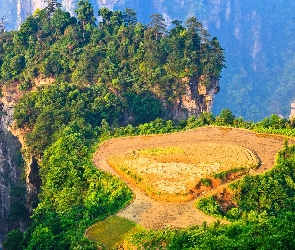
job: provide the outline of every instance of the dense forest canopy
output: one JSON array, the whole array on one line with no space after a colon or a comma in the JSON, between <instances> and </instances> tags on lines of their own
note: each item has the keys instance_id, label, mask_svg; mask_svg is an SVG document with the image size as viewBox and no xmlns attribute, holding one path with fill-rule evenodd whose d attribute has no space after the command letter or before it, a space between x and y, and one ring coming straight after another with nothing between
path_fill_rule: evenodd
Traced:
<instances>
[{"instance_id":1,"label":"dense forest canopy","mask_svg":"<svg viewBox=\"0 0 295 250\"><path fill-rule=\"evenodd\" d=\"M96 24L97 19L92 7L88 1L79 1L75 17L62 10L59 5L49 1L48 8L37 10L22 23L19 30L0 34L0 82L5 83L19 81L23 90L29 89L33 85L36 78L53 78L60 81L69 82L79 85L96 85L107 90L110 95L115 95L124 110L125 117L116 117L121 122L132 121L136 123L144 122L160 117L171 117L169 109L186 91L185 83L192 82L201 83L207 87L211 85L213 81L219 79L221 71L224 66L224 53L216 36L210 40L210 36L196 17L189 18L184 25L178 20L173 21L173 28L167 30L165 21L161 15L157 14L152 15L149 24L145 25L137 21L136 12L130 8L123 11L111 11L106 8L100 9L98 13L100 21Z\"/></svg>"}]
</instances>

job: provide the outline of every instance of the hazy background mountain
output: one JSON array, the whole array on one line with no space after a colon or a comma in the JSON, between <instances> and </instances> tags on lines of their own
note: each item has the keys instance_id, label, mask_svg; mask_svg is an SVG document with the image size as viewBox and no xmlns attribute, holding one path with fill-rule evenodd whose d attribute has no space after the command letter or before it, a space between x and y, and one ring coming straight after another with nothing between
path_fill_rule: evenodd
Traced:
<instances>
[{"instance_id":1,"label":"hazy background mountain","mask_svg":"<svg viewBox=\"0 0 295 250\"><path fill-rule=\"evenodd\" d=\"M194 15L199 19L213 36L217 36L222 46L225 50L227 69L223 69L222 78L220 82L221 90L216 97L213 109L213 113L219 113L222 108L230 108L236 116L242 116L247 119L259 120L273 113L280 114L287 117L290 111L290 103L295 97L295 59L294 55L295 49L295 11L295 2L291 0L247 1L235 0L119 0L90 0L96 13L100 7L123 10L127 7L135 9L141 22L148 23L150 14L161 13L168 23L175 19L184 21L190 16ZM16 29L22 21L37 8L43 8L45 5L43 0L0 0L0 17L5 17L7 30ZM64 0L60 2L66 10L73 14L78 0Z\"/></svg>"}]
</instances>

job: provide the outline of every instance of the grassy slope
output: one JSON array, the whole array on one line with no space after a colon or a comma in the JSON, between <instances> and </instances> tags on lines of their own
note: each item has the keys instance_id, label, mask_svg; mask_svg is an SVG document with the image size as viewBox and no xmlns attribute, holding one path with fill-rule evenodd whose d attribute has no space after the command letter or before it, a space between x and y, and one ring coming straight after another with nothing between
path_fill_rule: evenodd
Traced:
<instances>
[{"instance_id":1,"label":"grassy slope","mask_svg":"<svg viewBox=\"0 0 295 250\"><path fill-rule=\"evenodd\" d=\"M143 227L139 225L134 222L119 216L115 216L107 217L107 219L96 224L87 230L86 235L89 239L93 241L102 243L107 249L112 249L121 245L122 245L124 240L133 234L145 231Z\"/></svg>"}]
</instances>

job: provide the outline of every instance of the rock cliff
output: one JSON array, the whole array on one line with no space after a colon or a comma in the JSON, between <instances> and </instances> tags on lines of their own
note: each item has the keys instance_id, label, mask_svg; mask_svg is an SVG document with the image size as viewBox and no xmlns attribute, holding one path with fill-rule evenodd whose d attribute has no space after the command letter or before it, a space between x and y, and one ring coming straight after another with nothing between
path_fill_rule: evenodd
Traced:
<instances>
[{"instance_id":1,"label":"rock cliff","mask_svg":"<svg viewBox=\"0 0 295 250\"><path fill-rule=\"evenodd\" d=\"M21 176L22 172L20 167L21 161L21 157L20 152L21 146L18 140L9 130L9 126L12 121L11 116L12 118L13 107L0 103L1 116L0 119L0 239L10 230L21 226L19 221L11 220L11 213L12 201L11 192L13 187L21 186Z\"/></svg>"},{"instance_id":2,"label":"rock cliff","mask_svg":"<svg viewBox=\"0 0 295 250\"><path fill-rule=\"evenodd\" d=\"M192 79L184 78L183 81L186 90L182 94L180 91L180 96L173 106L169 113L173 115L170 118L176 120L186 119L193 115L197 116L203 111L207 112L211 112L213 103L215 96L219 91L219 80L215 78L210 79L209 87L202 83L202 77L199 79Z\"/></svg>"},{"instance_id":3,"label":"rock cliff","mask_svg":"<svg viewBox=\"0 0 295 250\"><path fill-rule=\"evenodd\" d=\"M38 174L38 165L36 159L27 156L24 161L23 152L23 134L13 128L13 113L15 104L22 94L19 91L16 85L2 88L2 96L0 100L0 241L7 232L13 229L17 229L24 230L28 219L29 212L31 212L38 194L40 185L40 180Z\"/></svg>"}]
</instances>

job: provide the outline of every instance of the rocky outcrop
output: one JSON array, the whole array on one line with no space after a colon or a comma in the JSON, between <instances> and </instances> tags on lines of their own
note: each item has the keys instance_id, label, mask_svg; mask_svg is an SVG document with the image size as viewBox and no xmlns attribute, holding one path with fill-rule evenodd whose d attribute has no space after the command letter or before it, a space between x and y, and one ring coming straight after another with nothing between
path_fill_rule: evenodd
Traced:
<instances>
[{"instance_id":1,"label":"rocky outcrop","mask_svg":"<svg viewBox=\"0 0 295 250\"><path fill-rule=\"evenodd\" d=\"M17 85L12 85L8 87L2 88L2 97L0 100L0 242L4 235L11 230L16 229L24 230L28 219L29 211L31 211L34 206L40 186L40 179L38 174L39 170L37 160L31 157L23 157L24 149L24 145L23 134L19 130L13 129L13 113L15 104L22 95L22 93L18 90Z\"/></svg>"},{"instance_id":2,"label":"rocky outcrop","mask_svg":"<svg viewBox=\"0 0 295 250\"><path fill-rule=\"evenodd\" d=\"M168 117L176 120L186 119L193 115L198 116L202 112L211 112L214 99L214 96L219 92L218 79L212 77L206 85L202 80L204 76L201 76L200 79L195 79L183 78L183 83L185 87L185 92L180 94L178 100L174 104L172 110L168 110L171 115L172 113L172 117Z\"/></svg>"},{"instance_id":3,"label":"rocky outcrop","mask_svg":"<svg viewBox=\"0 0 295 250\"><path fill-rule=\"evenodd\" d=\"M10 130L15 137L19 140L19 142L22 146L22 155L24 159L24 164L25 166L22 174L24 178L25 190L26 190L25 199L25 205L27 210L29 214L31 214L33 210L37 205L37 197L40 190L41 182L41 180L39 174L39 166L38 161L35 157L31 155L26 153L26 147L24 139L25 133L26 132L16 128L15 127L13 123L12 123L10 127Z\"/></svg>"},{"instance_id":4,"label":"rocky outcrop","mask_svg":"<svg viewBox=\"0 0 295 250\"><path fill-rule=\"evenodd\" d=\"M11 219L11 208L12 202L11 191L13 187L21 186L22 184L21 180L22 170L20 166L22 162L20 151L21 145L18 140L9 130L9 126L12 121L11 117L13 111L13 107L0 103L0 109L1 113L0 120L0 239L10 230L16 228L20 228L22 222L18 220Z\"/></svg>"}]
</instances>

